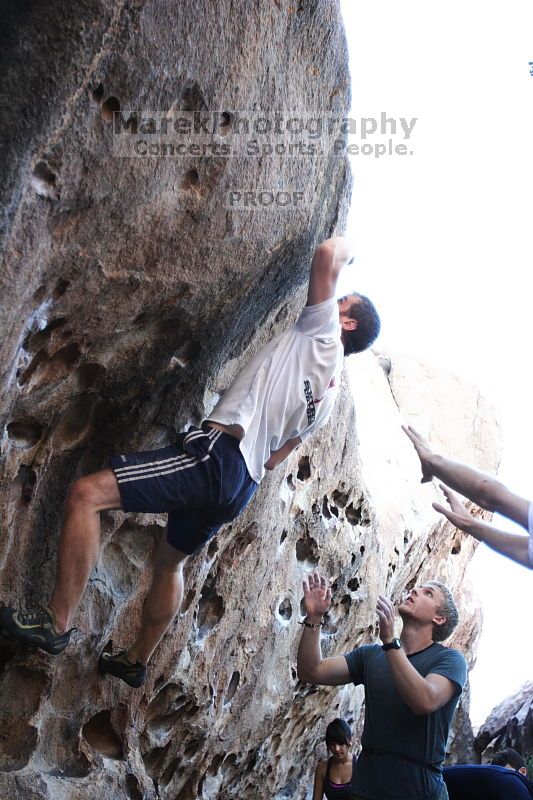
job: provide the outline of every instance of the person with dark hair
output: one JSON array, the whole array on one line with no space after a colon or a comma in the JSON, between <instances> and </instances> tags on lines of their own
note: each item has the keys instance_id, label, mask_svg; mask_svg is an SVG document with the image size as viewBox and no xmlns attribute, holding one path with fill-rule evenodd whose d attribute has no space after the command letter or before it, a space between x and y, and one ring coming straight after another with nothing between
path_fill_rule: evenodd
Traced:
<instances>
[{"instance_id":1,"label":"person with dark hair","mask_svg":"<svg viewBox=\"0 0 533 800\"><path fill-rule=\"evenodd\" d=\"M514 770L527 778L527 769L525 759L514 749L509 747L499 751L492 757L491 764L494 765L499 766Z\"/></svg>"},{"instance_id":2,"label":"person with dark hair","mask_svg":"<svg viewBox=\"0 0 533 800\"><path fill-rule=\"evenodd\" d=\"M458 622L457 610L449 588L437 581L428 581L410 590L399 605L397 611L403 622L400 638L394 637L395 609L389 598L379 594L376 609L379 621L379 634L382 644L363 645L343 655L323 658L320 643L320 629L331 602L331 591L324 577L315 572L303 582L305 616L297 660L299 680L321 685L363 684L365 688L365 717L361 751L354 777L354 800L446 800L447 794L442 775L442 764L445 757L448 733L459 698L466 680L466 663L462 654L439 643L450 635Z\"/></svg>"},{"instance_id":3,"label":"person with dark hair","mask_svg":"<svg viewBox=\"0 0 533 800\"><path fill-rule=\"evenodd\" d=\"M346 327L343 331L343 343L345 356L363 351L369 348L374 341L380 329L380 318L372 302L364 295L354 293L338 300L340 314L345 313L346 319L354 320L358 323L355 328Z\"/></svg>"},{"instance_id":4,"label":"person with dark hair","mask_svg":"<svg viewBox=\"0 0 533 800\"><path fill-rule=\"evenodd\" d=\"M468 764L446 767L443 772L449 795L450 800L533 800L533 782L515 769L494 765L477 765Z\"/></svg>"},{"instance_id":5,"label":"person with dark hair","mask_svg":"<svg viewBox=\"0 0 533 800\"><path fill-rule=\"evenodd\" d=\"M533 569L533 503L515 494L497 479L462 463L453 461L434 452L429 442L411 426L401 426L412 443L420 460L422 472L422 482L427 482L435 478L441 481L440 487L443 491L449 505L449 509L440 503L433 503L433 508L444 516L457 528L484 543L499 553L524 566ZM475 503L483 509L500 514L514 521L529 532L529 537L501 531L480 519L473 516L455 492L459 493Z\"/></svg>"},{"instance_id":6,"label":"person with dark hair","mask_svg":"<svg viewBox=\"0 0 533 800\"><path fill-rule=\"evenodd\" d=\"M356 757L351 754L352 742L352 732L347 722L340 718L336 718L326 727L326 745L332 756L326 761L320 761L316 768L315 775L312 800L321 800L324 796L329 800L352 800L354 795L353 788L353 782L355 773Z\"/></svg>"},{"instance_id":7,"label":"person with dark hair","mask_svg":"<svg viewBox=\"0 0 533 800\"><path fill-rule=\"evenodd\" d=\"M145 679L147 663L178 610L183 596L183 567L187 557L201 549L223 524L236 518L250 500L266 471L276 468L296 447L327 422L334 405L341 376L344 355L367 348L379 332L379 318L375 315L372 331L366 322L361 324L362 340L358 342L358 309L367 314L370 302L355 292L337 302L335 295L339 272L351 260L352 248L346 237L334 237L320 244L312 259L306 305L296 323L261 349L241 371L203 424L179 435L175 444L159 450L114 456L109 468L76 480L68 494L59 545L55 587L47 606L22 610L11 607L2 609L0 623L8 634L56 655L64 650L71 638L71 625L95 565L100 549L100 512L113 509L147 513L169 513L166 535L161 539L151 586L143 610L140 631L133 645L114 654L103 652L98 663L101 671L120 678L132 687L139 687Z\"/></svg>"}]
</instances>

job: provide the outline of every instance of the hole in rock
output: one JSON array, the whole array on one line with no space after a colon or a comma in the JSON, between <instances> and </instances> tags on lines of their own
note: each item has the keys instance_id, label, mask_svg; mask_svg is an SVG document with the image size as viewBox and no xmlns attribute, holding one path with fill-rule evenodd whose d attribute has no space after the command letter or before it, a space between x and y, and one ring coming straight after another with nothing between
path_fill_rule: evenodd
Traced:
<instances>
[{"instance_id":1,"label":"hole in rock","mask_svg":"<svg viewBox=\"0 0 533 800\"><path fill-rule=\"evenodd\" d=\"M174 354L175 358L182 363L182 366L186 366L197 358L201 351L201 347L200 343L192 339L187 341L182 345L178 349Z\"/></svg>"},{"instance_id":2,"label":"hole in rock","mask_svg":"<svg viewBox=\"0 0 533 800\"><path fill-rule=\"evenodd\" d=\"M170 740L165 746L152 749L142 756L142 760L149 775L153 778L156 776L162 766L163 762L172 742Z\"/></svg>"},{"instance_id":3,"label":"hole in rock","mask_svg":"<svg viewBox=\"0 0 533 800\"><path fill-rule=\"evenodd\" d=\"M228 704L234 696L236 692L240 682L240 671L234 671L230 680L225 696L224 701L224 705Z\"/></svg>"},{"instance_id":4,"label":"hole in rock","mask_svg":"<svg viewBox=\"0 0 533 800\"><path fill-rule=\"evenodd\" d=\"M278 608L278 614L283 620L288 621L292 618L293 611L291 602L289 598L285 598L281 603Z\"/></svg>"},{"instance_id":5,"label":"hole in rock","mask_svg":"<svg viewBox=\"0 0 533 800\"><path fill-rule=\"evenodd\" d=\"M237 760L237 756L233 753L229 753L224 759L221 766L221 771L225 776L229 771L234 769Z\"/></svg>"},{"instance_id":6,"label":"hole in rock","mask_svg":"<svg viewBox=\"0 0 533 800\"><path fill-rule=\"evenodd\" d=\"M365 551L365 548L363 544L360 548L360 554L363 555Z\"/></svg>"},{"instance_id":7,"label":"hole in rock","mask_svg":"<svg viewBox=\"0 0 533 800\"><path fill-rule=\"evenodd\" d=\"M184 751L184 756L189 759L196 755L201 744L202 743L200 739L196 739L191 741Z\"/></svg>"},{"instance_id":8,"label":"hole in rock","mask_svg":"<svg viewBox=\"0 0 533 800\"><path fill-rule=\"evenodd\" d=\"M345 595L341 598L340 603L341 605L346 607L346 611L350 606L352 602L352 600L351 596L347 594L348 595Z\"/></svg>"},{"instance_id":9,"label":"hole in rock","mask_svg":"<svg viewBox=\"0 0 533 800\"><path fill-rule=\"evenodd\" d=\"M299 539L296 544L296 557L299 562L307 562L309 565L314 566L318 565L319 561L319 555L317 542L312 537L305 537Z\"/></svg>"},{"instance_id":10,"label":"hole in rock","mask_svg":"<svg viewBox=\"0 0 533 800\"><path fill-rule=\"evenodd\" d=\"M107 373L107 369L103 366L97 363L88 362L80 366L76 372L75 379L76 377L77 388L81 391L86 391L101 383Z\"/></svg>"},{"instance_id":11,"label":"hole in rock","mask_svg":"<svg viewBox=\"0 0 533 800\"><path fill-rule=\"evenodd\" d=\"M349 495L340 491L336 490L332 493L332 498L335 505L341 508L345 508L348 501Z\"/></svg>"},{"instance_id":12,"label":"hole in rock","mask_svg":"<svg viewBox=\"0 0 533 800\"><path fill-rule=\"evenodd\" d=\"M207 771L207 776L212 777L216 775L225 757L221 754L217 754L213 759Z\"/></svg>"},{"instance_id":13,"label":"hole in rock","mask_svg":"<svg viewBox=\"0 0 533 800\"><path fill-rule=\"evenodd\" d=\"M50 339L53 331L65 325L68 319L60 317L50 321L43 329L27 335L22 347L29 353L35 353L43 347Z\"/></svg>"},{"instance_id":14,"label":"hole in rock","mask_svg":"<svg viewBox=\"0 0 533 800\"><path fill-rule=\"evenodd\" d=\"M452 548L451 550L451 554L455 555L460 553L461 548L461 544L457 542L456 542Z\"/></svg>"},{"instance_id":15,"label":"hole in rock","mask_svg":"<svg viewBox=\"0 0 533 800\"><path fill-rule=\"evenodd\" d=\"M146 712L146 720L148 721L157 716L175 711L183 707L187 701L187 697L183 692L181 687L173 683L169 683L162 688L150 703Z\"/></svg>"},{"instance_id":16,"label":"hole in rock","mask_svg":"<svg viewBox=\"0 0 533 800\"><path fill-rule=\"evenodd\" d=\"M27 369L21 377L20 384L23 385L31 378L31 387L36 388L51 383L55 382L67 376L81 356L81 351L79 345L75 343L71 343L58 350L53 356L48 359L41 349L36 355Z\"/></svg>"},{"instance_id":17,"label":"hole in rock","mask_svg":"<svg viewBox=\"0 0 533 800\"><path fill-rule=\"evenodd\" d=\"M28 448L33 446L40 440L43 430L42 425L33 419L27 419L25 420L18 420L8 423L7 428L8 437L13 443L16 448Z\"/></svg>"},{"instance_id":18,"label":"hole in rock","mask_svg":"<svg viewBox=\"0 0 533 800\"><path fill-rule=\"evenodd\" d=\"M189 701L183 705L183 707L178 710L160 717L155 717L148 723L147 728L149 733L161 738L171 732L179 721L184 719L188 720L197 713L199 709L193 702Z\"/></svg>"},{"instance_id":19,"label":"hole in rock","mask_svg":"<svg viewBox=\"0 0 533 800\"><path fill-rule=\"evenodd\" d=\"M70 281L63 279L57 282L52 295L53 299L58 299L64 295L70 284Z\"/></svg>"},{"instance_id":20,"label":"hole in rock","mask_svg":"<svg viewBox=\"0 0 533 800\"><path fill-rule=\"evenodd\" d=\"M23 503L26 504L31 500L37 480L37 473L27 465L21 465L17 475L12 485L15 493L15 496L20 493L20 498Z\"/></svg>"},{"instance_id":21,"label":"hole in rock","mask_svg":"<svg viewBox=\"0 0 533 800\"><path fill-rule=\"evenodd\" d=\"M356 558L357 558L355 553L352 553L351 558L351 565L353 566L355 564Z\"/></svg>"},{"instance_id":22,"label":"hole in rock","mask_svg":"<svg viewBox=\"0 0 533 800\"><path fill-rule=\"evenodd\" d=\"M102 83L101 82L91 90L91 96L94 101L98 103L102 101L104 90Z\"/></svg>"},{"instance_id":23,"label":"hole in rock","mask_svg":"<svg viewBox=\"0 0 533 800\"><path fill-rule=\"evenodd\" d=\"M225 609L223 599L207 581L203 586L198 607L197 624L200 637L203 637L216 627L223 617Z\"/></svg>"},{"instance_id":24,"label":"hole in rock","mask_svg":"<svg viewBox=\"0 0 533 800\"><path fill-rule=\"evenodd\" d=\"M294 485L293 475L291 474L289 474L286 480L289 487L293 492L296 488L295 483Z\"/></svg>"},{"instance_id":25,"label":"hole in rock","mask_svg":"<svg viewBox=\"0 0 533 800\"><path fill-rule=\"evenodd\" d=\"M96 394L88 394L79 398L72 407L63 414L53 434L52 439L55 448L65 449L77 445L90 434L93 428L93 420L98 405L101 405L101 398Z\"/></svg>"},{"instance_id":26,"label":"hole in rock","mask_svg":"<svg viewBox=\"0 0 533 800\"><path fill-rule=\"evenodd\" d=\"M159 783L163 786L168 785L174 776L177 771L179 764L179 759L176 758L172 761L169 764L165 769L160 778Z\"/></svg>"},{"instance_id":27,"label":"hole in rock","mask_svg":"<svg viewBox=\"0 0 533 800\"><path fill-rule=\"evenodd\" d=\"M361 523L361 509L355 507L351 504L345 508L345 512L346 518L349 523L353 525L357 525Z\"/></svg>"},{"instance_id":28,"label":"hole in rock","mask_svg":"<svg viewBox=\"0 0 533 800\"><path fill-rule=\"evenodd\" d=\"M284 542L288 534L288 533L287 529L284 529L280 537L280 546Z\"/></svg>"},{"instance_id":29,"label":"hole in rock","mask_svg":"<svg viewBox=\"0 0 533 800\"><path fill-rule=\"evenodd\" d=\"M35 166L31 176L31 183L32 187L39 196L46 197L55 197L57 192L56 185L56 176L46 162L42 161Z\"/></svg>"},{"instance_id":30,"label":"hole in rock","mask_svg":"<svg viewBox=\"0 0 533 800\"><path fill-rule=\"evenodd\" d=\"M230 130L231 126L231 114L226 111L220 113L219 117L218 128L219 133L224 136L228 134Z\"/></svg>"},{"instance_id":31,"label":"hole in rock","mask_svg":"<svg viewBox=\"0 0 533 800\"><path fill-rule=\"evenodd\" d=\"M218 544L216 539L213 539L210 543L208 547L207 553L207 557L210 558L214 557L218 551Z\"/></svg>"},{"instance_id":32,"label":"hole in rock","mask_svg":"<svg viewBox=\"0 0 533 800\"><path fill-rule=\"evenodd\" d=\"M291 667L291 675L293 680L297 680L297 672L295 668L293 667Z\"/></svg>"},{"instance_id":33,"label":"hole in rock","mask_svg":"<svg viewBox=\"0 0 533 800\"><path fill-rule=\"evenodd\" d=\"M323 517L327 519L331 519L331 515L328 503L328 499L326 495L325 495L323 499L322 508L322 513Z\"/></svg>"},{"instance_id":34,"label":"hole in rock","mask_svg":"<svg viewBox=\"0 0 533 800\"><path fill-rule=\"evenodd\" d=\"M25 385L30 378L40 365L46 361L47 357L46 349L44 347L35 354L27 368L21 373L19 380L19 385L21 386ZM17 371L17 377L19 377L19 373Z\"/></svg>"},{"instance_id":35,"label":"hole in rock","mask_svg":"<svg viewBox=\"0 0 533 800\"><path fill-rule=\"evenodd\" d=\"M181 184L181 188L186 191L198 190L200 185L200 177L197 168L191 168L183 176Z\"/></svg>"},{"instance_id":36,"label":"hole in rock","mask_svg":"<svg viewBox=\"0 0 533 800\"><path fill-rule=\"evenodd\" d=\"M201 90L199 84L195 81L185 86L181 94L180 105L181 110L186 111L199 111L203 110L207 107Z\"/></svg>"},{"instance_id":37,"label":"hole in rock","mask_svg":"<svg viewBox=\"0 0 533 800\"><path fill-rule=\"evenodd\" d=\"M196 773L193 773L193 776L188 779L181 789L179 794L176 800L196 800L200 797L203 797L203 795L199 795L197 789L197 777Z\"/></svg>"},{"instance_id":38,"label":"hole in rock","mask_svg":"<svg viewBox=\"0 0 533 800\"><path fill-rule=\"evenodd\" d=\"M350 590L355 592L359 589L360 585L360 581L355 577L354 577L347 582L347 586Z\"/></svg>"},{"instance_id":39,"label":"hole in rock","mask_svg":"<svg viewBox=\"0 0 533 800\"><path fill-rule=\"evenodd\" d=\"M41 303L47 293L47 289L45 284L41 284L32 296L32 300L37 303Z\"/></svg>"},{"instance_id":40,"label":"hole in rock","mask_svg":"<svg viewBox=\"0 0 533 800\"><path fill-rule=\"evenodd\" d=\"M101 116L104 121L108 123L112 123L115 113L120 111L120 103L117 97L111 96L102 103L101 110Z\"/></svg>"},{"instance_id":41,"label":"hole in rock","mask_svg":"<svg viewBox=\"0 0 533 800\"><path fill-rule=\"evenodd\" d=\"M91 718L82 728L82 735L87 742L98 752L104 756L113 759L121 759L123 755L122 745L120 740L112 725L110 710L103 710Z\"/></svg>"},{"instance_id":42,"label":"hole in rock","mask_svg":"<svg viewBox=\"0 0 533 800\"><path fill-rule=\"evenodd\" d=\"M126 789L128 796L131 800L144 800L145 795L141 788L138 780L136 776L132 773L128 773L126 776Z\"/></svg>"},{"instance_id":43,"label":"hole in rock","mask_svg":"<svg viewBox=\"0 0 533 800\"><path fill-rule=\"evenodd\" d=\"M302 482L308 480L311 476L310 461L308 456L303 456L298 463L297 480L302 481Z\"/></svg>"}]
</instances>

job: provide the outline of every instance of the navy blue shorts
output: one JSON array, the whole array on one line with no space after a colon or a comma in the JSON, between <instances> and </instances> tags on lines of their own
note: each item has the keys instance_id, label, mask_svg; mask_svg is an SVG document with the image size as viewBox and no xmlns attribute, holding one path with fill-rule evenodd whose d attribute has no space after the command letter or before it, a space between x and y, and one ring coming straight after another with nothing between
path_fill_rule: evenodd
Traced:
<instances>
[{"instance_id":1,"label":"navy blue shorts","mask_svg":"<svg viewBox=\"0 0 533 800\"><path fill-rule=\"evenodd\" d=\"M185 434L180 434L176 443L158 450L112 456L110 466L117 478L123 509L130 512L168 513L167 541L185 554L191 554L201 548L218 530L222 524L235 519L251 499L257 487L249 474L236 438L215 429L204 423L201 429L192 426Z\"/></svg>"}]
</instances>

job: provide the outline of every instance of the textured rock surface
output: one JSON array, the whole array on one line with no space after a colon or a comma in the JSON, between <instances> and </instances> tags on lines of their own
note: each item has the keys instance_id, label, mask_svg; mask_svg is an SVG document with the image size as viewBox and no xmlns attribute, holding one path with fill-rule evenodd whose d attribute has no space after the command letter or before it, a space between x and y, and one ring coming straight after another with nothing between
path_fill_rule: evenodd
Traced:
<instances>
[{"instance_id":1,"label":"textured rock surface","mask_svg":"<svg viewBox=\"0 0 533 800\"><path fill-rule=\"evenodd\" d=\"M357 428L352 400L346 386L331 425L316 438L311 449L298 451L283 470L269 476L239 522L227 528L187 566L187 589L183 611L154 657L146 687L134 693L95 674L95 653L109 641L126 642L137 622L148 582L150 564L162 519L105 514L102 555L80 613L80 632L64 658L56 659L3 647L2 707L13 736L2 743L3 774L0 785L8 798L30 784L35 797L156 797L156 787L163 798L299 797L319 752L327 719L341 712L361 731L361 690L318 688L297 684L295 673L301 579L307 570L318 567L331 577L335 591L334 606L324 633L324 652L332 655L374 638L376 627L374 607L377 594L384 589L397 599L404 587L435 575L447 581L464 599L464 574L474 543L435 519L429 504L436 490L419 484L418 464L399 430L398 402L378 361L368 353L355 359L349 376L356 392ZM437 431L447 422L431 416L431 378L439 387L437 405L448 390L451 404L470 389L426 369L425 405ZM491 444L495 423L488 413L473 434L474 406L462 442L462 454L479 447L479 436ZM477 615L464 600L465 620L452 641L471 650ZM406 379L419 365L401 358L396 380ZM17 698L25 695L22 710Z\"/></svg>"},{"instance_id":2,"label":"textured rock surface","mask_svg":"<svg viewBox=\"0 0 533 800\"><path fill-rule=\"evenodd\" d=\"M50 594L63 500L71 479L101 466L112 451L164 445L188 421L199 421L249 354L296 317L313 247L344 222L350 183L345 163L326 149L322 158L220 158L129 160L114 158L109 114L113 107L200 110L243 109L256 117L344 115L348 107L347 57L337 3L218 3L215 15L209 2L89 2L4 3L2 131L10 134L2 153L3 242L0 411L2 430L0 600L42 602ZM91 800L103 798L288 798L301 796L328 718L341 711L361 726L361 693L349 687L338 690L299 686L295 677L301 578L316 565L334 580L335 602L325 634L325 652L340 652L375 635L374 597L384 589L397 597L404 585L437 574L459 589L474 545L435 519L430 504L434 489L419 486L416 459L398 427L397 405L458 455L492 470L498 461L494 416L480 404L474 389L408 360L393 360L388 377L373 356L364 355L354 365L358 418L346 387L329 428L267 480L247 512L187 565L187 586L182 611L154 657L144 689L134 692L96 675L96 655L109 642L128 643L137 625L164 519L104 513L102 554L81 607L73 646L59 659L0 643L0 793L3 798ZM228 210L228 191L255 188L292 188L305 194L304 208L252 213ZM459 409L450 428L450 408Z\"/></svg>"},{"instance_id":3,"label":"textured rock surface","mask_svg":"<svg viewBox=\"0 0 533 800\"><path fill-rule=\"evenodd\" d=\"M515 749L525 757L533 758L533 681L528 681L513 695L507 698L492 710L487 719L480 728L475 739L475 749L479 759L484 763L489 762L496 751L510 746Z\"/></svg>"}]
</instances>

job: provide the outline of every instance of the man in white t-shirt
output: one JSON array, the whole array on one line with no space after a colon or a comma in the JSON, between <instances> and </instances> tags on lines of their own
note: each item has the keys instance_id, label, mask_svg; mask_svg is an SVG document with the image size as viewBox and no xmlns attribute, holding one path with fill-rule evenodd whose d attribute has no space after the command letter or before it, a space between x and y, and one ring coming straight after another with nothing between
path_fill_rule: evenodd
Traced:
<instances>
[{"instance_id":1,"label":"man in white t-shirt","mask_svg":"<svg viewBox=\"0 0 533 800\"><path fill-rule=\"evenodd\" d=\"M420 460L422 471L422 482L431 481L434 477L443 482L440 486L449 504L448 508L439 503L433 503L433 507L459 529L479 540L501 554L522 565L533 569L533 503L509 490L505 485L495 478L466 465L449 459L434 452L429 442L411 426L403 426L404 431L413 444ZM455 490L482 508L509 518L524 528L529 532L529 537L499 530L473 515L455 493Z\"/></svg>"},{"instance_id":2,"label":"man in white t-shirt","mask_svg":"<svg viewBox=\"0 0 533 800\"><path fill-rule=\"evenodd\" d=\"M68 645L71 624L95 564L100 546L99 512L116 508L134 512L168 513L167 535L162 539L137 641L128 649L115 654L102 653L99 661L100 671L114 675L135 688L143 683L148 661L179 608L183 593L183 566L188 556L200 549L224 523L233 520L248 503L266 471L273 469L313 432L323 426L331 413L340 379L343 356L368 348L377 336L380 326L378 314L369 299L355 293L336 301L335 294L338 275L351 256L350 242L341 236L322 242L313 255L306 307L296 323L260 350L239 374L201 428L190 428L174 445L155 451L113 456L109 468L75 481L69 493L59 546L56 582L52 598L46 607L25 611L5 607L0 614L0 625L12 636L34 644L55 655Z\"/></svg>"}]
</instances>

